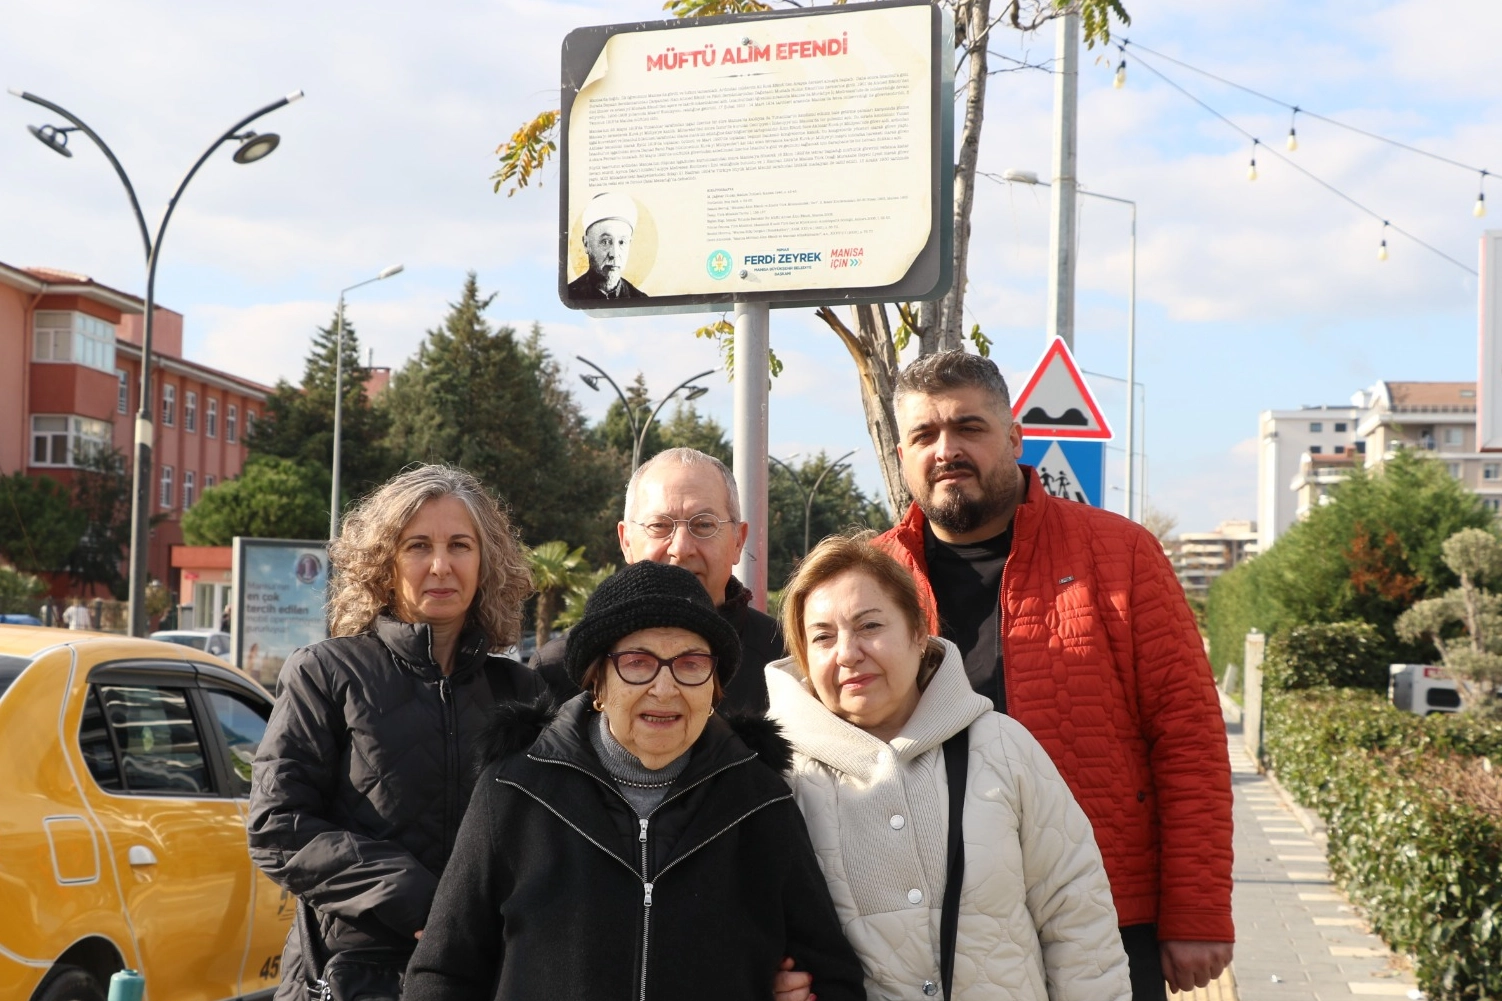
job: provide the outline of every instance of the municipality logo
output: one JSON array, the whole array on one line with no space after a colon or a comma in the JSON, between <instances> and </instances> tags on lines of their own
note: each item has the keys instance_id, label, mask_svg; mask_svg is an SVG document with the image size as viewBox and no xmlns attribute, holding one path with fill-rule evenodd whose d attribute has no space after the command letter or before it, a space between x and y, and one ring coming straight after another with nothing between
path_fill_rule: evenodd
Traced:
<instances>
[{"instance_id":1,"label":"municipality logo","mask_svg":"<svg viewBox=\"0 0 1502 1001\"><path fill-rule=\"evenodd\" d=\"M722 280L730 275L733 263L733 257L725 250L715 250L708 257L706 266L709 275L716 280Z\"/></svg>"}]
</instances>

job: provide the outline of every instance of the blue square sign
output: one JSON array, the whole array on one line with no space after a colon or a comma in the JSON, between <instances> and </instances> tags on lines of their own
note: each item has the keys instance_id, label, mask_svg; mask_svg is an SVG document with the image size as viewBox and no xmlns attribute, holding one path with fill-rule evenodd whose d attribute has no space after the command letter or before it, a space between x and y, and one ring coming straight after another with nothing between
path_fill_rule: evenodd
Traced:
<instances>
[{"instance_id":1,"label":"blue square sign","mask_svg":"<svg viewBox=\"0 0 1502 1001\"><path fill-rule=\"evenodd\" d=\"M1103 506L1105 479L1105 441L1072 439L1025 438L1018 462L1035 467L1037 480L1049 494L1096 506Z\"/></svg>"}]
</instances>

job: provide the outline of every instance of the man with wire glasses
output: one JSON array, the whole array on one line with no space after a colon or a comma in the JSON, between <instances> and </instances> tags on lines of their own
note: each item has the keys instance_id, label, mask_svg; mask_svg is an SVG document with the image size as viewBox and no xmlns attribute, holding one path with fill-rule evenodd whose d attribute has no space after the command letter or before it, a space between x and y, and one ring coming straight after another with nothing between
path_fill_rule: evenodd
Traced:
<instances>
[{"instance_id":1,"label":"man with wire glasses","mask_svg":"<svg viewBox=\"0 0 1502 1001\"><path fill-rule=\"evenodd\" d=\"M647 561L680 566L697 576L723 616L734 626L742 647L742 664L726 688L722 711L762 713L768 706L764 666L786 655L777 621L750 606L752 594L731 574L748 534L748 526L741 521L736 485L730 470L716 458L690 448L673 448L656 455L637 468L627 488L623 516L617 531L626 564ZM530 666L541 674L555 698L562 702L579 692L564 667L565 636L558 636L538 650Z\"/></svg>"}]
</instances>

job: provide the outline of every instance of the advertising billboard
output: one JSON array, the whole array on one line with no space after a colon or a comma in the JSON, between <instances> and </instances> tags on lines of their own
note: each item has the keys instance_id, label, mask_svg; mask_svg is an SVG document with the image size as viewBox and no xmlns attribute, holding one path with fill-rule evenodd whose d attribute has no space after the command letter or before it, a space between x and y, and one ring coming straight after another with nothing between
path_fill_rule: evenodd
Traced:
<instances>
[{"instance_id":1,"label":"advertising billboard","mask_svg":"<svg viewBox=\"0 0 1502 1001\"><path fill-rule=\"evenodd\" d=\"M788 11L582 28L568 34L563 49L559 295L569 307L616 315L697 310L738 301L764 301L780 306L934 298L947 290L951 275L953 43L949 15L927 0L894 0Z\"/></svg>"},{"instance_id":2,"label":"advertising billboard","mask_svg":"<svg viewBox=\"0 0 1502 1001\"><path fill-rule=\"evenodd\" d=\"M234 537L232 553L232 574L236 607L232 619L233 662L263 686L274 691L282 665L295 649L329 637L325 607L328 564L326 542Z\"/></svg>"}]
</instances>

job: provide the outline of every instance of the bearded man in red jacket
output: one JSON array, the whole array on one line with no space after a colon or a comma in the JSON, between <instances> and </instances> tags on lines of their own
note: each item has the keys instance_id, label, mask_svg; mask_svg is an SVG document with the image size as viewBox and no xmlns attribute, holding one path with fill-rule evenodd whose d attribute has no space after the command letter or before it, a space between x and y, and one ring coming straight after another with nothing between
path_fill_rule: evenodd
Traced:
<instances>
[{"instance_id":1,"label":"bearded man in red jacket","mask_svg":"<svg viewBox=\"0 0 1502 1001\"><path fill-rule=\"evenodd\" d=\"M974 689L1030 729L1053 759L1091 821L1107 869L1132 974L1134 1001L1163 1000L1166 986L1185 991L1217 979L1232 957L1232 798L1226 734L1214 683L1193 616L1159 542L1141 526L1110 512L1049 495L1033 469L1018 464L1022 441L1003 376L990 360L958 351L921 357L900 374L895 394L901 465L915 502L898 525L876 540L912 571L931 611L930 630L957 643Z\"/></svg>"}]
</instances>

